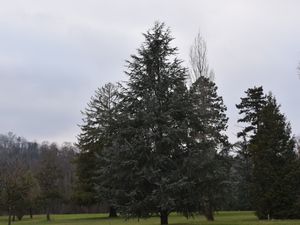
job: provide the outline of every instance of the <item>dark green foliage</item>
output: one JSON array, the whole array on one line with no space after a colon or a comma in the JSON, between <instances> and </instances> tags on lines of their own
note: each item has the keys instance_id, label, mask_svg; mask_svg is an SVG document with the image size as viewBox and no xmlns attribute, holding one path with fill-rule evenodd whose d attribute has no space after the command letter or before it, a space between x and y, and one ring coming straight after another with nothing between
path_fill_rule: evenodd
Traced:
<instances>
[{"instance_id":1,"label":"dark green foliage","mask_svg":"<svg viewBox=\"0 0 300 225\"><path fill-rule=\"evenodd\" d=\"M81 132L78 138L78 145L81 151L86 152L95 152L100 151L103 147L111 142L110 136L113 131L111 129L113 124L115 120L115 115L116 106L118 102L119 95L118 91L119 87L111 83L109 83L104 86L96 91L94 96L93 96L88 104L87 108L82 113L84 116L83 122L85 123L81 127Z\"/></svg>"},{"instance_id":2,"label":"dark green foliage","mask_svg":"<svg viewBox=\"0 0 300 225\"><path fill-rule=\"evenodd\" d=\"M225 131L227 128L227 123L228 119L225 114L226 108L223 102L222 97L218 96L216 84L208 78L201 75L192 86L190 90L190 99L192 107L191 110L192 110L190 118L190 126L191 130L190 133L193 138L197 140L202 141L210 142L215 148L220 145L224 145L227 141L227 136L225 135Z\"/></svg>"},{"instance_id":3,"label":"dark green foliage","mask_svg":"<svg viewBox=\"0 0 300 225\"><path fill-rule=\"evenodd\" d=\"M245 123L248 125L239 133L238 132L238 137L242 137L251 138L251 135L255 135L257 131L259 123L259 114L263 107L265 106L266 102L266 96L263 92L263 87L262 86L258 87L250 88L245 92L247 96L243 98L241 98L241 103L235 106L240 110L239 113L244 115L244 117L239 119L238 122Z\"/></svg>"},{"instance_id":4,"label":"dark green foliage","mask_svg":"<svg viewBox=\"0 0 300 225\"><path fill-rule=\"evenodd\" d=\"M248 211L252 210L251 197L251 185L252 171L253 167L251 158L248 149L248 143L244 140L239 142L235 143L234 147L237 153L233 159L232 163L231 174L230 172L231 177L230 184L232 189L230 197L231 204L231 210L244 210Z\"/></svg>"},{"instance_id":5,"label":"dark green foliage","mask_svg":"<svg viewBox=\"0 0 300 225\"><path fill-rule=\"evenodd\" d=\"M74 188L73 199L75 203L82 206L84 205L88 206L92 205L96 203L95 194L96 194L94 188L92 177L94 176L96 164L95 163L96 160L94 152L81 152L81 153L77 155L76 161L76 170L77 180Z\"/></svg>"},{"instance_id":6,"label":"dark green foliage","mask_svg":"<svg viewBox=\"0 0 300 225\"><path fill-rule=\"evenodd\" d=\"M74 197L77 203L81 205L91 205L100 202L110 204L110 200L102 189L102 186L95 187L95 183L98 183L98 170L102 167L101 158L102 152L104 148L107 148L111 145L112 137L115 132L116 126L116 106L119 100L119 86L109 83L98 89L83 113L84 117L84 123L81 127L81 133L78 138L78 147L81 149L76 161L78 181L75 190ZM116 216L115 209L111 207L111 216Z\"/></svg>"},{"instance_id":7,"label":"dark green foliage","mask_svg":"<svg viewBox=\"0 0 300 225\"><path fill-rule=\"evenodd\" d=\"M213 212L219 207L224 195L225 188L227 181L227 175L229 171L228 151L229 145L225 133L228 119L225 114L226 108L221 97L217 93L217 88L214 82L204 76L199 76L199 78L193 83L189 93L189 99L191 106L191 110L189 116L189 134L190 138L188 155L186 164L189 171L188 174L194 186L193 194L193 198L200 207L198 209L202 211L208 220L213 220Z\"/></svg>"},{"instance_id":8,"label":"dark green foliage","mask_svg":"<svg viewBox=\"0 0 300 225\"><path fill-rule=\"evenodd\" d=\"M266 103L266 96L263 91L263 86L256 87L250 88L245 92L246 96L241 98L240 104L235 105L239 109L239 113L242 117L237 121L246 125L237 135L241 140L236 143L237 151L237 155L235 158L234 166L233 170L235 171L235 179L236 201L237 202L236 206L238 210L248 210L252 209L251 196L251 187L252 177L253 163L251 153L249 149L249 141L256 135L259 124L260 117L260 113Z\"/></svg>"},{"instance_id":9,"label":"dark green foliage","mask_svg":"<svg viewBox=\"0 0 300 225\"><path fill-rule=\"evenodd\" d=\"M94 189L100 197L109 200L112 205L117 207L118 211L127 217L146 217L156 214L160 214L162 224L167 224L169 213L175 211L182 213L188 217L199 211L204 212L209 220L213 220L213 211L220 207L219 201L223 199L225 187L227 183L226 175L229 170L228 151L229 145L225 133L228 119L225 114L226 108L221 97L217 95L217 86L206 76L200 76L188 91L185 83L187 72L176 56L178 50L170 45L172 40L169 29L166 29L164 24L156 23L153 29L144 34L145 41L139 49L137 54L131 56L126 73L130 79L119 93L119 102L115 105L112 120L101 132L95 131L87 126L82 129L84 134L79 140L88 143L84 140L93 140L96 133L98 140L87 147L80 144L92 158L90 162L95 163L95 175L92 179L95 183ZM94 110L95 114L86 114L89 118L106 118L101 111ZM92 146L96 146L97 158L92 155ZM96 124L102 128L105 121L98 120Z\"/></svg>"},{"instance_id":10,"label":"dark green foliage","mask_svg":"<svg viewBox=\"0 0 300 225\"><path fill-rule=\"evenodd\" d=\"M137 55L132 55L132 59L128 63L128 71L129 81L123 91L123 96L119 106L120 112L118 119L120 129L114 140L114 145L106 151L107 167L103 167L102 174L108 174L101 180L104 184L114 186L113 198L121 213L127 216L145 217L160 212L162 223L167 223L167 215L177 208L177 201L180 197L177 193L181 186L182 175L180 169L183 162L183 156L187 151L186 139L187 135L187 129L186 110L188 106L186 86L185 87L186 69L181 66L181 61L176 58L176 48L169 46L172 40L169 30L165 28L163 24L156 23L153 29L144 34L145 41L139 50Z\"/></svg>"},{"instance_id":11,"label":"dark green foliage","mask_svg":"<svg viewBox=\"0 0 300 225\"><path fill-rule=\"evenodd\" d=\"M272 96L268 96L266 106L261 110L257 133L250 142L250 150L253 157L253 202L257 215L260 219L273 218L279 219L290 218L299 218L299 206L297 206L299 193L299 164L294 150L295 144L294 140L291 136L291 130L289 124L287 123L284 115L280 113L279 108L274 97Z\"/></svg>"},{"instance_id":12,"label":"dark green foliage","mask_svg":"<svg viewBox=\"0 0 300 225\"><path fill-rule=\"evenodd\" d=\"M269 219L300 218L299 198L299 162L295 150L295 142L291 135L290 125L286 121L285 116L281 113L274 97L271 95L266 96L263 92L263 87L255 88L246 91L247 97L243 98L241 104L237 105L240 110L240 114L244 114L244 117L239 120L239 122L249 123L238 136L244 137L241 143L241 147L236 158L238 167L240 169L238 175L243 178L239 180L238 193L243 192L246 194L250 193L250 197L253 208L260 219ZM240 200L244 200L241 195Z\"/></svg>"}]
</instances>

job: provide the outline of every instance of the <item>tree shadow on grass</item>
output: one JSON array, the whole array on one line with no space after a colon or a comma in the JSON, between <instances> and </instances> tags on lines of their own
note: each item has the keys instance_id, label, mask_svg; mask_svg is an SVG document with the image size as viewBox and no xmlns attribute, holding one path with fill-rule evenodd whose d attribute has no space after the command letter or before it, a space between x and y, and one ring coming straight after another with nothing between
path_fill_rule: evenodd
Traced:
<instances>
[{"instance_id":1,"label":"tree shadow on grass","mask_svg":"<svg viewBox=\"0 0 300 225\"><path fill-rule=\"evenodd\" d=\"M61 223L59 222L64 222L81 221L103 221L107 220L107 221L120 219L120 217L113 218L107 217L96 217L98 216L90 217L86 217L82 216L84 217L67 218L56 218L55 221Z\"/></svg>"}]
</instances>

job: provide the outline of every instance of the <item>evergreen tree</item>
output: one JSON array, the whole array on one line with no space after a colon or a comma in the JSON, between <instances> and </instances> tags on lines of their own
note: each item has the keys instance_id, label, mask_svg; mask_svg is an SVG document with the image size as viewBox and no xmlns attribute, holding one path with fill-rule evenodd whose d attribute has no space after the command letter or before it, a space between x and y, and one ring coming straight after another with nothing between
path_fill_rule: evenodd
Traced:
<instances>
[{"instance_id":1,"label":"evergreen tree","mask_svg":"<svg viewBox=\"0 0 300 225\"><path fill-rule=\"evenodd\" d=\"M229 164L227 152L229 145L225 131L227 127L227 123L228 119L225 113L226 109L222 97L218 96L216 84L206 76L200 76L192 85L190 89L189 96L191 106L191 110L189 118L189 137L190 135L189 155L187 165L190 169L191 181L195 185L194 190L194 198L200 207L199 210L202 211L208 220L214 220L213 213L220 204L221 200L224 195L226 181L229 168Z\"/></svg>"},{"instance_id":2,"label":"evergreen tree","mask_svg":"<svg viewBox=\"0 0 300 225\"><path fill-rule=\"evenodd\" d=\"M186 74L186 69L181 66L181 61L176 58L177 49L170 45L172 38L169 29L166 29L164 24L156 23L153 29L144 34L145 41L136 55L132 55L128 65L127 75L130 77L123 91L123 96L119 106L120 112L118 119L120 128L117 135L114 139L114 147L106 149L105 153L107 166L102 166L102 186L113 187L113 198L121 213L129 217L133 216L144 217L159 213L161 218L161 224L168 224L168 215L178 207L179 198L178 194L182 186L182 176L181 169L184 155L188 151L186 142L187 134L186 110L188 107L187 92L185 84Z\"/></svg>"},{"instance_id":3,"label":"evergreen tree","mask_svg":"<svg viewBox=\"0 0 300 225\"><path fill-rule=\"evenodd\" d=\"M293 218L299 218L299 206L297 206L299 193L299 164L294 150L295 144L294 140L291 136L291 131L289 123L287 123L284 115L280 112L279 107L274 97L270 95L268 96L266 105L262 109L260 113L260 118L257 124L258 128L256 134L250 142L250 146L249 146L253 161L253 179L252 183L253 193L253 201L257 216L261 219L274 218L278 219Z\"/></svg>"},{"instance_id":4,"label":"evergreen tree","mask_svg":"<svg viewBox=\"0 0 300 225\"><path fill-rule=\"evenodd\" d=\"M249 211L252 210L251 197L251 181L253 165L249 150L248 143L243 136L243 140L238 142L234 144L236 154L233 160L231 172L232 178L231 184L232 190L233 195L232 196L234 203L233 210L245 210Z\"/></svg>"},{"instance_id":5,"label":"evergreen tree","mask_svg":"<svg viewBox=\"0 0 300 225\"><path fill-rule=\"evenodd\" d=\"M238 133L238 137L245 137L245 139L248 139L252 137L252 135L255 135L257 131L259 123L259 118L260 112L265 105L266 103L266 96L263 91L263 87L262 86L258 87L250 88L245 92L247 97L241 98L241 103L236 105L236 106L239 110L239 114L243 114L244 116L237 121L241 123L246 123L247 125L248 126L244 127L242 131Z\"/></svg>"},{"instance_id":6,"label":"evergreen tree","mask_svg":"<svg viewBox=\"0 0 300 225\"><path fill-rule=\"evenodd\" d=\"M264 93L262 86L256 87L256 86L245 91L246 96L241 98L241 102L235 106L239 109L239 114L243 116L237 122L245 124L241 132L240 131L237 135L241 140L235 145L238 146L237 155L235 158L236 176L238 179L237 184L237 196L239 204L239 210L249 210L252 208L251 197L251 189L252 175L253 165L251 153L249 149L249 143L252 138L256 135L259 124L260 117L260 113L266 104L266 96Z\"/></svg>"},{"instance_id":7,"label":"evergreen tree","mask_svg":"<svg viewBox=\"0 0 300 225\"><path fill-rule=\"evenodd\" d=\"M75 197L78 203L82 205L91 205L100 201L109 203L110 199L103 195L103 191L101 191L101 187L95 188L95 183L97 183L97 173L101 164L101 156L103 149L111 144L112 140L112 136L116 127L115 125L116 121L116 106L119 100L119 86L109 83L96 91L94 96L91 99L87 107L83 113L84 117L83 121L84 123L81 127L81 132L78 138L78 145L80 152L76 161L77 163L77 172L78 180L75 192ZM110 206L110 217L116 217L116 212L113 206Z\"/></svg>"}]
</instances>

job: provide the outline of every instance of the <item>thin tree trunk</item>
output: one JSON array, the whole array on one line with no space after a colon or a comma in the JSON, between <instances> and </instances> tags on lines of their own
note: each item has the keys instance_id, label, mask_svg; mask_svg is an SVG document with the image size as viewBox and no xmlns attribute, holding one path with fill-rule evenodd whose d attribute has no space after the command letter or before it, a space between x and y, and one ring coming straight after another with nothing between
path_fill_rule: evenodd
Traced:
<instances>
[{"instance_id":1,"label":"thin tree trunk","mask_svg":"<svg viewBox=\"0 0 300 225\"><path fill-rule=\"evenodd\" d=\"M117 217L117 213L115 208L112 206L110 206L109 209L109 217L112 218Z\"/></svg>"},{"instance_id":2,"label":"thin tree trunk","mask_svg":"<svg viewBox=\"0 0 300 225\"><path fill-rule=\"evenodd\" d=\"M160 215L161 225L167 225L168 223L168 212L166 210L162 210L160 213Z\"/></svg>"},{"instance_id":3,"label":"thin tree trunk","mask_svg":"<svg viewBox=\"0 0 300 225\"><path fill-rule=\"evenodd\" d=\"M13 214L12 221L15 221L15 214Z\"/></svg>"},{"instance_id":4,"label":"thin tree trunk","mask_svg":"<svg viewBox=\"0 0 300 225\"><path fill-rule=\"evenodd\" d=\"M33 217L32 208L30 206L29 210L29 214L31 219L33 219Z\"/></svg>"},{"instance_id":5,"label":"thin tree trunk","mask_svg":"<svg viewBox=\"0 0 300 225\"><path fill-rule=\"evenodd\" d=\"M205 209L204 214L207 220L210 221L214 221L214 218L213 209L210 204L209 202Z\"/></svg>"},{"instance_id":6,"label":"thin tree trunk","mask_svg":"<svg viewBox=\"0 0 300 225\"><path fill-rule=\"evenodd\" d=\"M11 215L11 211L9 207L8 214L8 225L11 225L11 219L12 221Z\"/></svg>"},{"instance_id":7,"label":"thin tree trunk","mask_svg":"<svg viewBox=\"0 0 300 225\"><path fill-rule=\"evenodd\" d=\"M47 213L46 218L47 216L47 221L50 221L50 210L51 209L47 208L47 212L45 213Z\"/></svg>"}]
</instances>

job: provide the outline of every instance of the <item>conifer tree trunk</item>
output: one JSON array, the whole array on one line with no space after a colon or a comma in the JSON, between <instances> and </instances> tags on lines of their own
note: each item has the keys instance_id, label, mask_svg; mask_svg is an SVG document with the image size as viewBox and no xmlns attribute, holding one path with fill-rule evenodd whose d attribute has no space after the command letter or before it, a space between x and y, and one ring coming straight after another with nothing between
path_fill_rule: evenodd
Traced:
<instances>
[{"instance_id":1,"label":"conifer tree trunk","mask_svg":"<svg viewBox=\"0 0 300 225\"><path fill-rule=\"evenodd\" d=\"M50 221L50 210L51 209L47 208L46 217L47 217L47 221Z\"/></svg>"},{"instance_id":2,"label":"conifer tree trunk","mask_svg":"<svg viewBox=\"0 0 300 225\"><path fill-rule=\"evenodd\" d=\"M168 223L168 214L167 210L162 210L160 213L160 215L161 225L167 225Z\"/></svg>"},{"instance_id":3,"label":"conifer tree trunk","mask_svg":"<svg viewBox=\"0 0 300 225\"><path fill-rule=\"evenodd\" d=\"M34 219L33 218L32 208L30 206L29 211L30 219Z\"/></svg>"},{"instance_id":4,"label":"conifer tree trunk","mask_svg":"<svg viewBox=\"0 0 300 225\"><path fill-rule=\"evenodd\" d=\"M204 214L207 220L210 221L214 221L214 217L212 208L210 207L209 207L206 209L205 210Z\"/></svg>"},{"instance_id":5,"label":"conifer tree trunk","mask_svg":"<svg viewBox=\"0 0 300 225\"><path fill-rule=\"evenodd\" d=\"M12 219L11 218L12 214L11 216L11 211L9 207L8 214L8 225L11 225L11 221Z\"/></svg>"},{"instance_id":6,"label":"conifer tree trunk","mask_svg":"<svg viewBox=\"0 0 300 225\"><path fill-rule=\"evenodd\" d=\"M112 206L110 206L109 209L109 217L112 218L117 217L117 213L116 209Z\"/></svg>"},{"instance_id":7,"label":"conifer tree trunk","mask_svg":"<svg viewBox=\"0 0 300 225\"><path fill-rule=\"evenodd\" d=\"M204 207L204 215L208 221L214 221L214 216L213 212L214 214L213 208L210 202L208 201L207 201Z\"/></svg>"}]
</instances>

